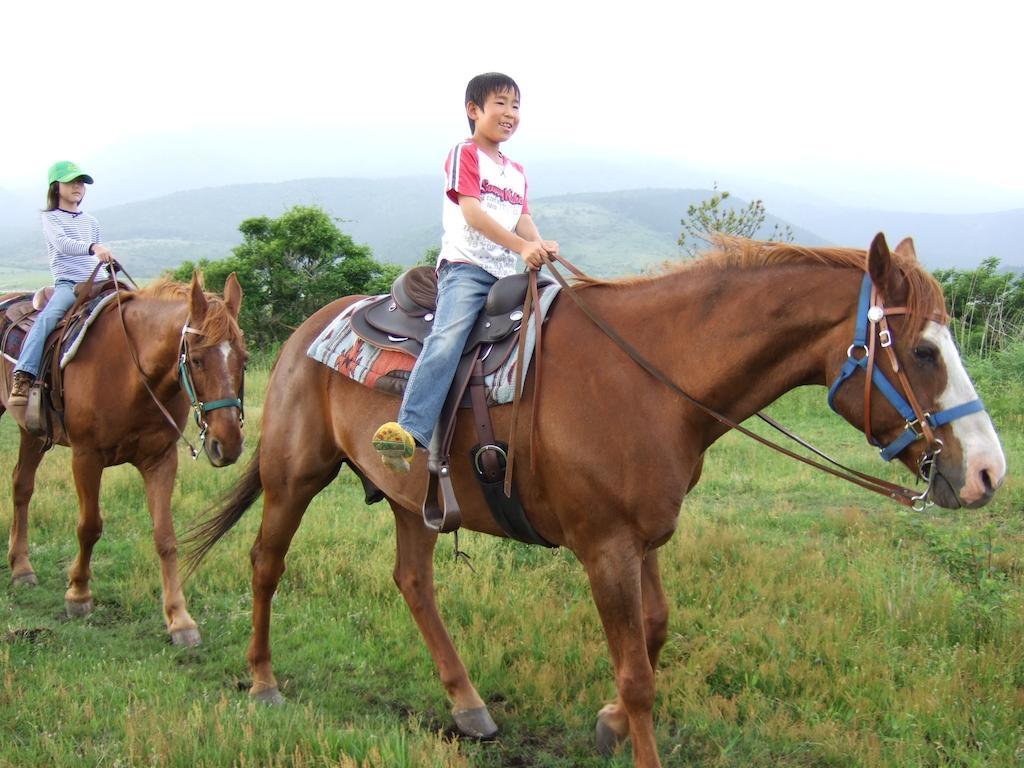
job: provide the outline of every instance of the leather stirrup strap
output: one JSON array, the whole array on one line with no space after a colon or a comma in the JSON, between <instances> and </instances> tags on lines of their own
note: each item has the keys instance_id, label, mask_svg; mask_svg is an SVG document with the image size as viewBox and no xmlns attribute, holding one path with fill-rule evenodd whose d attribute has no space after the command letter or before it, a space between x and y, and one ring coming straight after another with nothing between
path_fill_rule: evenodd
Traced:
<instances>
[{"instance_id":1,"label":"leather stirrup strap","mask_svg":"<svg viewBox=\"0 0 1024 768\"><path fill-rule=\"evenodd\" d=\"M518 428L518 418L523 380L525 376L524 367L526 339L528 323L533 302L533 298L536 287L537 270L529 270L529 288L526 294L523 309L523 319L520 329L518 343L518 362L516 366L509 443L504 484L504 491L506 498L510 498ZM535 331L538 346L540 337L539 324ZM539 359L535 363L539 369L540 363ZM535 386L534 397L535 402L537 391ZM531 433L534 428L531 423Z\"/></svg>"}]
</instances>

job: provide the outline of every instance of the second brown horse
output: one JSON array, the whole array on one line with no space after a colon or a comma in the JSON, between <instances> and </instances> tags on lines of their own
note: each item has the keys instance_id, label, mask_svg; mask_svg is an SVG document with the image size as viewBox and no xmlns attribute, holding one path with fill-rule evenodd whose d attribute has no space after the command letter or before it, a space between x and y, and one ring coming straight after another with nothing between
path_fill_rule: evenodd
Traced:
<instances>
[{"instance_id":1,"label":"second brown horse","mask_svg":"<svg viewBox=\"0 0 1024 768\"><path fill-rule=\"evenodd\" d=\"M70 569L65 604L68 616L85 616L93 610L90 561L93 549L101 535L100 482L104 467L132 463L142 475L162 575L164 620L174 644L196 645L201 635L188 611L178 576L177 545L171 510L171 497L178 464L177 442L190 410L189 386L199 402L232 404L202 414L208 428L203 448L214 467L233 464L241 454L243 443L240 403L247 352L237 320L242 298L241 289L233 273L227 280L223 298L204 293L196 275L190 285L163 280L124 297L122 307L112 302L94 322L64 373L64 422L57 421L55 442L70 447L72 471L79 504L78 538L80 551ZM21 428L18 461L13 473L14 509L8 556L14 583L35 584L37 579L29 558L28 520L37 469L45 454L44 441Z\"/></svg>"},{"instance_id":2,"label":"second brown horse","mask_svg":"<svg viewBox=\"0 0 1024 768\"><path fill-rule=\"evenodd\" d=\"M659 573L658 548L674 534L683 497L699 480L704 452L728 429L635 365L564 294L555 302L546 327L534 470L525 459L517 464L515 483L532 524L546 540L571 549L585 568L610 649L619 697L598 713L598 744L604 751L630 736L636 766L660 766L652 717L657 661L667 633L668 611ZM909 239L892 253L879 235L868 253L849 249L815 249L749 243L658 276L585 284L579 291L594 311L691 396L738 423L797 386L833 382L849 355L863 275L868 272L886 306L904 305L910 314L894 316L890 324L895 350L918 400L931 413L977 399L946 326L942 290L918 263ZM376 426L395 417L399 401L350 381L305 356L312 339L354 298L337 301L307 320L285 345L269 381L258 453L233 495L193 540L201 557L264 492L263 522L252 550L253 631L248 653L253 698L280 700L270 660L271 599L285 568L285 555L308 505L345 464L385 495L394 512L397 530L395 579L427 643L461 731L470 736L492 736L495 727L440 618L434 599L432 557L437 535L424 526L419 510L426 482L425 456L418 453L411 474L396 476L383 467L369 440ZM934 498L943 507L978 506L988 501L1002 481L1006 462L988 414L976 411L936 429L944 446L932 469ZM501 536L467 467L452 469L465 527ZM863 429L864 373L857 371L836 395L834 406L856 428ZM871 433L886 444L907 430L906 420L882 400L871 409ZM471 423L458 428L451 455L466 456L475 439ZM517 450L528 456L530 397L523 402ZM916 440L897 457L916 473L925 445ZM501 440L509 435L511 406L495 410L495 432ZM892 376L887 358L878 365Z\"/></svg>"}]
</instances>

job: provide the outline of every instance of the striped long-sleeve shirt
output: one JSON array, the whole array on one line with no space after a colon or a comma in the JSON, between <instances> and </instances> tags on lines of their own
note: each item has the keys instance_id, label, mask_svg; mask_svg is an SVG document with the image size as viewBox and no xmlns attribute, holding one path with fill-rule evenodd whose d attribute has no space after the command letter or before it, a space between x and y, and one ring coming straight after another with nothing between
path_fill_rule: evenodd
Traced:
<instances>
[{"instance_id":1,"label":"striped long-sleeve shirt","mask_svg":"<svg viewBox=\"0 0 1024 768\"><path fill-rule=\"evenodd\" d=\"M99 223L96 218L84 212L72 213L59 209L42 212L42 224L48 252L51 273L55 281L63 279L78 282L87 280L98 262L98 258L88 252L93 243L101 243ZM106 271L100 270L100 276L104 276Z\"/></svg>"}]
</instances>

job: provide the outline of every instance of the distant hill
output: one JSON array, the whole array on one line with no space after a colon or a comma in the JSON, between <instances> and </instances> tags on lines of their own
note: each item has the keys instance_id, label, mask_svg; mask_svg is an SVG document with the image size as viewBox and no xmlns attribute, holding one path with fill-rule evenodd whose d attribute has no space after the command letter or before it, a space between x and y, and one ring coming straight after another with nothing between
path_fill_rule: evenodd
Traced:
<instances>
[{"instance_id":1,"label":"distant hill","mask_svg":"<svg viewBox=\"0 0 1024 768\"><path fill-rule=\"evenodd\" d=\"M96 214L117 252L131 273L146 277L189 260L224 258L239 241L238 224L246 218L263 215L278 216L295 204L318 205L339 220L339 226L356 241L369 245L377 259L407 265L419 260L427 249L440 243L440 180L430 176L384 179L313 179L281 183L226 186L177 193L145 201L100 209ZM606 275L633 272L678 256L679 222L688 205L710 196L710 190L632 190L621 192L586 193L534 199L533 212L545 235L559 240L566 255L597 274ZM0 254L0 264L45 267L41 236L32 230ZM824 242L820 237L798 230L799 239L811 243Z\"/></svg>"},{"instance_id":2,"label":"distant hill","mask_svg":"<svg viewBox=\"0 0 1024 768\"><path fill-rule=\"evenodd\" d=\"M970 268L976 266L985 258L997 257L1005 268L1024 268L1024 209L972 214L936 214L880 210L876 209L831 207L819 205L781 202L770 210L822 235L838 244L866 247L876 232L884 231L892 244L907 236L913 237L918 255L929 268L950 267Z\"/></svg>"},{"instance_id":3,"label":"distant hill","mask_svg":"<svg viewBox=\"0 0 1024 768\"><path fill-rule=\"evenodd\" d=\"M557 239L565 256L599 276L635 272L681 256L677 241L681 228L680 221L689 205L698 203L713 194L712 190L645 189L613 192L571 194L537 199L533 205L535 219L545 236ZM823 237L790 224L797 241L811 245L825 244ZM768 215L761 235L766 237L775 224L785 225L789 222ZM732 197L736 207L746 206L746 201Z\"/></svg>"},{"instance_id":4,"label":"distant hill","mask_svg":"<svg viewBox=\"0 0 1024 768\"><path fill-rule=\"evenodd\" d=\"M411 265L440 240L439 180L432 175L373 179L328 178L204 188L97 210L104 232L131 273L140 277L152 276L185 260L225 258L240 241L239 222L256 215L277 216L296 204L317 205L339 219L339 226L357 242L369 244L377 259ZM558 239L566 256L598 275L634 272L680 255L676 242L687 206L709 197L710 189L639 189L544 196L532 200L533 213L546 237ZM968 215L919 214L846 208L781 200L770 211L785 218L770 217L768 223L790 224L798 242L812 245L830 243L866 247L874 233L883 229L894 243L907 234L914 236L919 255L929 267L951 266L972 267L988 256L998 256L1006 266L1024 265L1024 210ZM33 222L33 228L0 228L0 265L9 269L46 270L43 242ZM732 199L738 207L746 203L734 195Z\"/></svg>"}]
</instances>

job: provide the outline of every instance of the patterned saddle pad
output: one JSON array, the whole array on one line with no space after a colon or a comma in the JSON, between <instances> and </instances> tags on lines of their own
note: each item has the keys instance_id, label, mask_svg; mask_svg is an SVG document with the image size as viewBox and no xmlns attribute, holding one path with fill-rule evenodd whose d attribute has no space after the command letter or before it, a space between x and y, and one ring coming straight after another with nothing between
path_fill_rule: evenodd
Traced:
<instances>
[{"instance_id":1,"label":"patterned saddle pad","mask_svg":"<svg viewBox=\"0 0 1024 768\"><path fill-rule=\"evenodd\" d=\"M392 349L383 349L363 339L352 329L351 318L360 309L379 301L382 297L368 297L347 307L320 333L307 350L309 357L368 387L400 397L403 393L416 358L410 354ZM492 372L485 376L485 383L488 405L498 405L513 402L518 354L518 345L512 345L511 354ZM535 332L532 315L527 326L525 365L528 370L533 355ZM543 321L559 291L548 290L541 294L539 302ZM485 347L482 354L486 354L490 351Z\"/></svg>"}]
</instances>

